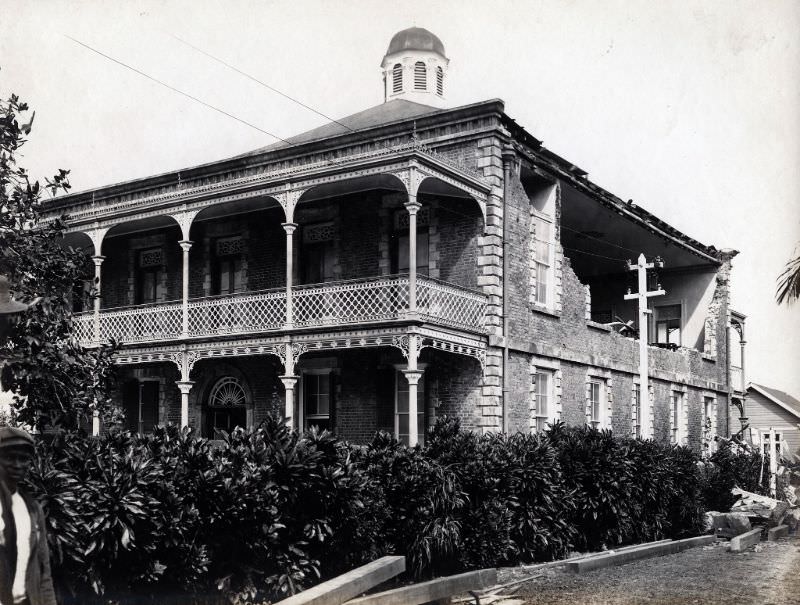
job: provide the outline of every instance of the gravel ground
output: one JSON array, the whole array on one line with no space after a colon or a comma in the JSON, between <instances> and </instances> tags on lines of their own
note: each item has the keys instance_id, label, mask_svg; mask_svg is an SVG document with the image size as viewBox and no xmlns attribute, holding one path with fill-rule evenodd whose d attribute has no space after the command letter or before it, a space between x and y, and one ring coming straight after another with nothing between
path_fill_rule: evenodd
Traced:
<instances>
[{"instance_id":1,"label":"gravel ground","mask_svg":"<svg viewBox=\"0 0 800 605\"><path fill-rule=\"evenodd\" d=\"M689 603L716 605L800 605L800 538L785 538L775 542L763 542L743 553L727 552L728 542L721 542L704 547L698 547L679 553L576 575L557 570L543 570L540 577L519 585L510 597L522 600L526 605L607 604L619 605L646 604L671 605ZM502 581L525 577L521 572L507 574Z\"/></svg>"}]
</instances>

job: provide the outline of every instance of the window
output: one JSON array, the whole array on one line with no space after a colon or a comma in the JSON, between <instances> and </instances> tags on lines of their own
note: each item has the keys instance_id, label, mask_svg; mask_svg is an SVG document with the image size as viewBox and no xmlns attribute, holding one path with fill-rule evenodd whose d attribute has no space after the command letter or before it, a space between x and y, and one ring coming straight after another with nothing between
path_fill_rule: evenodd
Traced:
<instances>
[{"instance_id":1,"label":"window","mask_svg":"<svg viewBox=\"0 0 800 605\"><path fill-rule=\"evenodd\" d=\"M443 80L444 76L442 67L437 67L436 74L436 91L438 95L443 96Z\"/></svg>"},{"instance_id":2,"label":"window","mask_svg":"<svg viewBox=\"0 0 800 605\"><path fill-rule=\"evenodd\" d=\"M634 384L632 404L632 435L635 437L642 437L642 413L641 388L640 384Z\"/></svg>"},{"instance_id":3,"label":"window","mask_svg":"<svg viewBox=\"0 0 800 605\"><path fill-rule=\"evenodd\" d=\"M392 92L397 93L402 92L403 86L403 74L402 65L398 63L394 65L392 73L392 77L393 87Z\"/></svg>"},{"instance_id":4,"label":"window","mask_svg":"<svg viewBox=\"0 0 800 605\"><path fill-rule=\"evenodd\" d=\"M409 214L404 210L396 213L394 222L395 230L393 235L392 268L392 273L408 273L410 267L409 250ZM421 209L417 215L417 237L416 241L417 275L429 275L429 233L428 228L430 217L428 209Z\"/></svg>"},{"instance_id":5,"label":"window","mask_svg":"<svg viewBox=\"0 0 800 605\"><path fill-rule=\"evenodd\" d=\"M214 259L212 269L212 294L216 295L225 294L231 294L243 291L244 287L242 252L243 248L241 236L218 238L214 243Z\"/></svg>"},{"instance_id":6,"label":"window","mask_svg":"<svg viewBox=\"0 0 800 605\"><path fill-rule=\"evenodd\" d=\"M222 431L230 433L237 426L246 428L247 424L246 395L243 387L239 380L232 376L226 376L215 382L208 396L206 415L206 435L211 438L222 438Z\"/></svg>"},{"instance_id":7,"label":"window","mask_svg":"<svg viewBox=\"0 0 800 605\"><path fill-rule=\"evenodd\" d=\"M656 343L663 344L681 345L681 304L655 307L655 331Z\"/></svg>"},{"instance_id":8,"label":"window","mask_svg":"<svg viewBox=\"0 0 800 605\"><path fill-rule=\"evenodd\" d=\"M165 272L163 258L163 252L161 248L152 248L138 251L137 260L136 283L136 304L146 304L164 301L166 296Z\"/></svg>"},{"instance_id":9,"label":"window","mask_svg":"<svg viewBox=\"0 0 800 605\"><path fill-rule=\"evenodd\" d=\"M314 426L321 430L333 430L333 425L331 417L333 393L332 384L333 373L328 369L321 370L310 370L302 373L302 395L304 428L308 429Z\"/></svg>"},{"instance_id":10,"label":"window","mask_svg":"<svg viewBox=\"0 0 800 605\"><path fill-rule=\"evenodd\" d=\"M604 392L605 394L605 384L602 380L592 379L588 384L587 421L592 427L600 429L606 426Z\"/></svg>"},{"instance_id":11,"label":"window","mask_svg":"<svg viewBox=\"0 0 800 605\"><path fill-rule=\"evenodd\" d=\"M426 67L424 62L419 61L415 63L414 72L414 86L415 90L426 90L427 86L427 74Z\"/></svg>"},{"instance_id":12,"label":"window","mask_svg":"<svg viewBox=\"0 0 800 605\"><path fill-rule=\"evenodd\" d=\"M534 376L535 384L535 404L536 408L535 419L535 427L537 431L544 431L549 423L553 422L557 419L554 392L554 373L551 371L537 371Z\"/></svg>"},{"instance_id":13,"label":"window","mask_svg":"<svg viewBox=\"0 0 800 605\"><path fill-rule=\"evenodd\" d=\"M533 218L534 230L534 242L535 248L534 252L535 268L535 304L543 306L549 306L551 295L550 291L552 260L552 221L544 215L534 214Z\"/></svg>"},{"instance_id":14,"label":"window","mask_svg":"<svg viewBox=\"0 0 800 605\"><path fill-rule=\"evenodd\" d=\"M395 437L404 444L408 445L409 441L409 384L405 376L401 370L397 370L395 382ZM420 379L417 386L417 427L418 441L419 445L424 445L425 437L424 415L425 411L425 378L424 374Z\"/></svg>"},{"instance_id":15,"label":"window","mask_svg":"<svg viewBox=\"0 0 800 605\"><path fill-rule=\"evenodd\" d=\"M717 430L716 398L707 396L704 399L704 407L702 431L703 443L703 454L710 455L715 449L715 438Z\"/></svg>"},{"instance_id":16,"label":"window","mask_svg":"<svg viewBox=\"0 0 800 605\"><path fill-rule=\"evenodd\" d=\"M330 223L307 226L303 232L302 273L303 283L308 284L322 283L332 281L334 277L335 254L334 249L334 226Z\"/></svg>"},{"instance_id":17,"label":"window","mask_svg":"<svg viewBox=\"0 0 800 605\"><path fill-rule=\"evenodd\" d=\"M670 429L671 433L670 440L671 443L681 445L685 444L686 438L685 416L686 412L685 407L685 393L677 391L673 391L670 398Z\"/></svg>"},{"instance_id":18,"label":"window","mask_svg":"<svg viewBox=\"0 0 800 605\"><path fill-rule=\"evenodd\" d=\"M142 434L152 432L158 421L159 382L155 380L141 380L136 379L126 382L123 390L123 406L126 418L126 428L133 433Z\"/></svg>"}]
</instances>

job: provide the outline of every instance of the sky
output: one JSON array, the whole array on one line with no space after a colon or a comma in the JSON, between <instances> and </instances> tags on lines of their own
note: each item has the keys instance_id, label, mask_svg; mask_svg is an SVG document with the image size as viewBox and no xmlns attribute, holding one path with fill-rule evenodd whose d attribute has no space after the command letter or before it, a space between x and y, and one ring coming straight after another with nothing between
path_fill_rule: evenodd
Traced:
<instances>
[{"instance_id":1,"label":"sky","mask_svg":"<svg viewBox=\"0 0 800 605\"><path fill-rule=\"evenodd\" d=\"M636 203L701 242L741 251L733 261L732 302L747 318L747 371L749 379L800 396L800 304L777 306L774 297L776 279L800 242L800 3L789 0L536 1L350 0L113 2L109 0L0 0L0 95L18 94L37 111L33 130L20 163L40 178L69 167L75 192L216 160L273 143L273 138L169 90L78 45L71 37L284 139L328 120L221 66L179 41L193 44L335 119L383 102L380 63L392 34L410 26L424 27L441 37L450 61L447 101L451 107L497 97L505 101L506 112L550 149L587 171L591 180L615 194Z\"/></svg>"}]
</instances>

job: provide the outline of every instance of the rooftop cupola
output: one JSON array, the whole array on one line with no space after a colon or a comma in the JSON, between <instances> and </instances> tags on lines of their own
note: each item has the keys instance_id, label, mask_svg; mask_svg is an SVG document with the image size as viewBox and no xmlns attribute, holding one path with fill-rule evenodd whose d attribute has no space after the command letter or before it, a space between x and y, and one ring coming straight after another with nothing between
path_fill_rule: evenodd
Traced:
<instances>
[{"instance_id":1,"label":"rooftop cupola","mask_svg":"<svg viewBox=\"0 0 800 605\"><path fill-rule=\"evenodd\" d=\"M403 99L427 105L445 107L445 78L449 61L445 55L444 46L438 37L424 28L412 27L396 33L392 38L382 62L383 77L386 102L396 99Z\"/></svg>"}]
</instances>

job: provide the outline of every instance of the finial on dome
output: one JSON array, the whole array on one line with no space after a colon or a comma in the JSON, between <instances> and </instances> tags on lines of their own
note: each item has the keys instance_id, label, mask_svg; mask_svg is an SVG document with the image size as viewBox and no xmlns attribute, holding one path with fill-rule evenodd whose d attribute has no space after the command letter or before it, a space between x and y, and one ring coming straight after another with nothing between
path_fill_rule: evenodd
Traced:
<instances>
[{"instance_id":1,"label":"finial on dome","mask_svg":"<svg viewBox=\"0 0 800 605\"><path fill-rule=\"evenodd\" d=\"M412 27L398 32L392 37L382 62L385 96L385 101L403 99L427 105L445 107L444 82L449 62L442 42L436 35L423 28Z\"/></svg>"}]
</instances>

